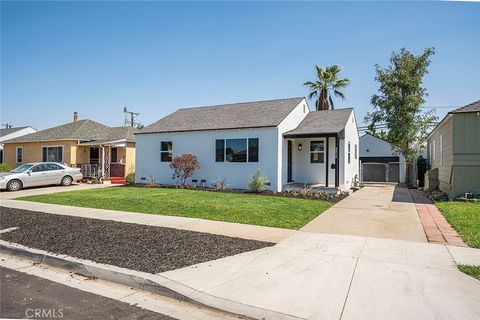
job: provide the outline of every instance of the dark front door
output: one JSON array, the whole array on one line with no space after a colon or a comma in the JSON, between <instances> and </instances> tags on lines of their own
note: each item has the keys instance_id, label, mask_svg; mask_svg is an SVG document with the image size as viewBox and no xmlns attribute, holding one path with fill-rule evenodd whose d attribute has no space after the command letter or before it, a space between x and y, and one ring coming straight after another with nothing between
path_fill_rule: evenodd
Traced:
<instances>
[{"instance_id":1,"label":"dark front door","mask_svg":"<svg viewBox=\"0 0 480 320\"><path fill-rule=\"evenodd\" d=\"M291 140L288 140L287 160L287 182L291 182L293 181L292 176L293 155L293 151L292 148L293 148Z\"/></svg>"},{"instance_id":2,"label":"dark front door","mask_svg":"<svg viewBox=\"0 0 480 320\"><path fill-rule=\"evenodd\" d=\"M90 150L90 156L89 163L92 164L99 164L100 162L100 151L98 147L91 147Z\"/></svg>"}]
</instances>

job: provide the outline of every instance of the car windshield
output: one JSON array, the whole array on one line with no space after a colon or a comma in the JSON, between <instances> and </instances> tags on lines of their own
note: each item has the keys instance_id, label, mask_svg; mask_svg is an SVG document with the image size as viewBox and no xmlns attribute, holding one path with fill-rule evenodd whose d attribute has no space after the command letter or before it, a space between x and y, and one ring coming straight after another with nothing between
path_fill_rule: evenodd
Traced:
<instances>
[{"instance_id":1,"label":"car windshield","mask_svg":"<svg viewBox=\"0 0 480 320\"><path fill-rule=\"evenodd\" d=\"M23 165L22 165L10 171L12 173L22 173L26 171L32 167L34 165L29 164L25 164Z\"/></svg>"}]
</instances>

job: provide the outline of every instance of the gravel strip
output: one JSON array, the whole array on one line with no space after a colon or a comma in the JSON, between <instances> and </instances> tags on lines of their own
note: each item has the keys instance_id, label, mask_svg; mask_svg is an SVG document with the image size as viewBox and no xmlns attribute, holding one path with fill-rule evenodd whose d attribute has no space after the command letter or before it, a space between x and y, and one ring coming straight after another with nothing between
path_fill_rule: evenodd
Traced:
<instances>
[{"instance_id":1,"label":"gravel strip","mask_svg":"<svg viewBox=\"0 0 480 320\"><path fill-rule=\"evenodd\" d=\"M157 273L184 267L274 245L271 243L223 236L197 232L111 221L68 216L4 207L0 207L0 223L1 229L16 227L20 229L0 235L0 239L55 253L67 255L88 260L151 273Z\"/></svg>"}]
</instances>

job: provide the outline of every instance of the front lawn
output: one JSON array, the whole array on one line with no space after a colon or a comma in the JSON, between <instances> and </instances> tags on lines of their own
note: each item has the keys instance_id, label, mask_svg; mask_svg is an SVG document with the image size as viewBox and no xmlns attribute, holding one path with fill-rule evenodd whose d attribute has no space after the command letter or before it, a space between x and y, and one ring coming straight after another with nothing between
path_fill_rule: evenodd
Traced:
<instances>
[{"instance_id":1,"label":"front lawn","mask_svg":"<svg viewBox=\"0 0 480 320\"><path fill-rule=\"evenodd\" d=\"M471 247L476 248L480 248L480 203L466 202L452 201L450 202L440 202L436 203L437 206L442 213L455 230L456 230L467 244Z\"/></svg>"},{"instance_id":2,"label":"front lawn","mask_svg":"<svg viewBox=\"0 0 480 320\"><path fill-rule=\"evenodd\" d=\"M477 279L478 280L480 280L480 266L470 265L458 265L458 269L464 273L473 277Z\"/></svg>"},{"instance_id":3,"label":"front lawn","mask_svg":"<svg viewBox=\"0 0 480 320\"><path fill-rule=\"evenodd\" d=\"M289 198L261 195L232 193L166 188L113 187L105 188L22 197L17 199L46 203L105 209L197 218L284 228L298 229L329 208L331 204L325 201Z\"/></svg>"}]
</instances>

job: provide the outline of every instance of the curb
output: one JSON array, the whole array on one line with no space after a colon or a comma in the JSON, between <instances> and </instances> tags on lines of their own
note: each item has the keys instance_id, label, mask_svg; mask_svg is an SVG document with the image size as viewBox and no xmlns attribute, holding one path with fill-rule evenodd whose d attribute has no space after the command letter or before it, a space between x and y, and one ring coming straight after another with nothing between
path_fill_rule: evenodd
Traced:
<instances>
[{"instance_id":1,"label":"curb","mask_svg":"<svg viewBox=\"0 0 480 320\"><path fill-rule=\"evenodd\" d=\"M89 260L80 259L65 255L54 254L43 250L31 248L18 244L0 240L0 253L6 253L31 260L39 264L43 264L71 271L82 275L96 278L124 285L158 294L186 302L238 316L246 317L252 319L261 319L298 320L303 318L244 304L212 295L192 288L161 275L132 270L111 265L97 263Z\"/></svg>"}]
</instances>

